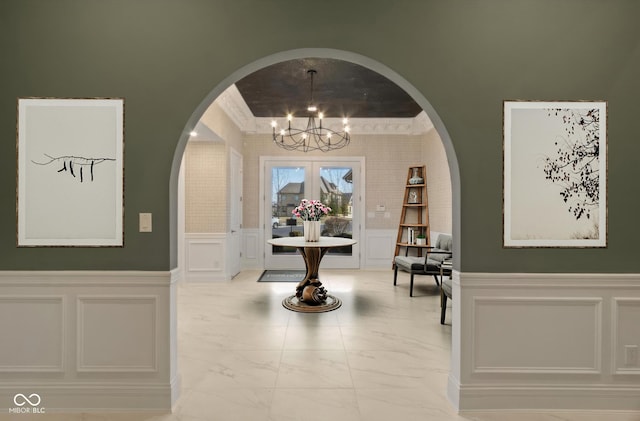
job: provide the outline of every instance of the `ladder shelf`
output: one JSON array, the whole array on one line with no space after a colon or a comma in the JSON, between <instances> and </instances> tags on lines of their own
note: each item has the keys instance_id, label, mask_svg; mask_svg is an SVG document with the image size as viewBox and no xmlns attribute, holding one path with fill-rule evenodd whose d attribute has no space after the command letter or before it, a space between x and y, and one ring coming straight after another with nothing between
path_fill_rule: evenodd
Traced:
<instances>
[{"instance_id":1,"label":"ladder shelf","mask_svg":"<svg viewBox=\"0 0 640 421\"><path fill-rule=\"evenodd\" d=\"M397 236L394 256L399 255L404 248L404 254L409 255L411 249L418 256L422 256L422 250L430 246L430 234L428 204L426 176L426 165L409 167L405 186L405 190ZM424 236L424 243L418 244L418 236ZM396 266L394 262L392 266Z\"/></svg>"}]
</instances>

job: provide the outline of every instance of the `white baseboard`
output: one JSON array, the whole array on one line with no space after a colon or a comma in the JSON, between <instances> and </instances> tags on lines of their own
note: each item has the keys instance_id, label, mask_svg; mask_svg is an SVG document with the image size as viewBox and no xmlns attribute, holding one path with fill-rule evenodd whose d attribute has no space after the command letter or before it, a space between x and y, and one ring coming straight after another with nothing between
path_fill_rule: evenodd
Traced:
<instances>
[{"instance_id":1,"label":"white baseboard","mask_svg":"<svg viewBox=\"0 0 640 421\"><path fill-rule=\"evenodd\" d=\"M553 384L543 384L534 386L505 386L485 385L463 386L460 391L460 400L462 404L458 407L460 411L497 410L509 411L513 410L540 411L619 411L631 412L640 411L640 404L638 400L640 393L640 385L616 386L612 385L604 386L588 386Z\"/></svg>"},{"instance_id":2,"label":"white baseboard","mask_svg":"<svg viewBox=\"0 0 640 421\"><path fill-rule=\"evenodd\" d=\"M73 384L63 383L30 383L20 382L19 385L0 385L0 413L4 414L19 413L23 414L34 413L66 413L89 412L128 412L171 411L171 401L172 389L170 385L163 385L140 383L77 383ZM22 394L28 397L35 393L39 395L40 401L38 405L34 406L27 404L20 407L14 404L14 397L18 394Z\"/></svg>"}]
</instances>

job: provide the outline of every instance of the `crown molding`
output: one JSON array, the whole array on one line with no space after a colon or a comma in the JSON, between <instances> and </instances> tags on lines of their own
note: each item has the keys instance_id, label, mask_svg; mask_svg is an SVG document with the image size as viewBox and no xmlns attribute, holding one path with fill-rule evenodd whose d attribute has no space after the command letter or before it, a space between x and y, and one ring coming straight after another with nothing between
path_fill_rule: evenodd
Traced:
<instances>
[{"instance_id":1,"label":"crown molding","mask_svg":"<svg viewBox=\"0 0 640 421\"><path fill-rule=\"evenodd\" d=\"M426 113L423 111L414 118L353 118L349 120L352 135L418 135L426 133L434 127ZM223 92L215 101L242 132L253 134L272 134L271 122L274 118L262 117L254 117L235 85L231 85L228 89ZM337 130L342 130L341 118L327 118L323 120L323 126ZM294 118L293 123L297 126L306 125L307 118ZM275 120L284 122L286 118L282 117Z\"/></svg>"},{"instance_id":2,"label":"crown molding","mask_svg":"<svg viewBox=\"0 0 640 421\"><path fill-rule=\"evenodd\" d=\"M251 132L255 132L256 120L246 103L239 92L234 83L221 94L218 97L215 101L235 124L241 131L249 133Z\"/></svg>"}]
</instances>

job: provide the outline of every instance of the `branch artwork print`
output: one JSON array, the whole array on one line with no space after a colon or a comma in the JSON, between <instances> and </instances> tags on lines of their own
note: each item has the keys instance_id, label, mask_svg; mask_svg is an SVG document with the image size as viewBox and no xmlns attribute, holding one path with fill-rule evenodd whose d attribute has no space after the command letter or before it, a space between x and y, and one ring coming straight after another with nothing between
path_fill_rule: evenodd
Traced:
<instances>
[{"instance_id":1,"label":"branch artwork print","mask_svg":"<svg viewBox=\"0 0 640 421\"><path fill-rule=\"evenodd\" d=\"M593 211L597 209L599 204L600 182L599 166L600 144L600 117L598 109L577 109L556 108L547 110L549 117L561 119L564 129L564 135L560 135L555 139L554 144L557 148L555 156L545 158L543 171L547 180L560 186L560 197L568 206L568 210L578 221L582 218L590 219Z\"/></svg>"},{"instance_id":2,"label":"branch artwork print","mask_svg":"<svg viewBox=\"0 0 640 421\"><path fill-rule=\"evenodd\" d=\"M40 162L31 160L32 163L43 166L58 164L59 165L57 173L67 173L82 182L86 179L92 182L94 181L95 167L102 163L116 160L113 158L92 158L76 156L62 156L56 157L46 154L44 154L48 161Z\"/></svg>"}]
</instances>

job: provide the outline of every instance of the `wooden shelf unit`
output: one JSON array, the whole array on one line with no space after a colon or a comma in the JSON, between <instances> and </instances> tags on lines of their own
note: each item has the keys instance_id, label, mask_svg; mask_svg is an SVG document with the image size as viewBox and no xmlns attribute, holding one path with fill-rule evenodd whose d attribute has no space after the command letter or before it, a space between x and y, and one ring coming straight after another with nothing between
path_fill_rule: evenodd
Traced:
<instances>
[{"instance_id":1,"label":"wooden shelf unit","mask_svg":"<svg viewBox=\"0 0 640 421\"><path fill-rule=\"evenodd\" d=\"M404 249L405 255L409 255L409 251L413 249L418 256L422 256L422 250L430 246L430 234L428 204L426 174L426 165L409 167L405 186L405 190L396 243L394 256L400 255L400 252ZM409 229L414 229L416 233L425 235L425 244L421 245L409 242ZM422 179L422 183L413 184L410 182L416 176Z\"/></svg>"}]
</instances>

